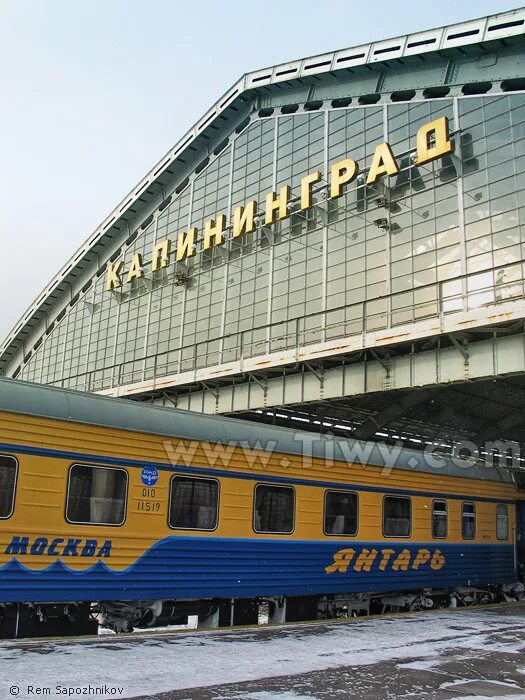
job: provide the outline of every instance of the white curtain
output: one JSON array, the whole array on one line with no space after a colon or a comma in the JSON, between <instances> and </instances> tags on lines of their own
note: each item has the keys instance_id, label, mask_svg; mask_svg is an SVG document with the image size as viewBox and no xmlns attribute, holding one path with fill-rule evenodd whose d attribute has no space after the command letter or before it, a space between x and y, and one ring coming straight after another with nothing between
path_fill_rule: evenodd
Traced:
<instances>
[{"instance_id":1,"label":"white curtain","mask_svg":"<svg viewBox=\"0 0 525 700\"><path fill-rule=\"evenodd\" d=\"M114 512L115 503L118 504L113 497L115 488L115 481L116 471L109 469L103 469L99 468L93 470L93 477L90 502L90 522L108 522L110 523L118 521L118 513Z\"/></svg>"}]
</instances>

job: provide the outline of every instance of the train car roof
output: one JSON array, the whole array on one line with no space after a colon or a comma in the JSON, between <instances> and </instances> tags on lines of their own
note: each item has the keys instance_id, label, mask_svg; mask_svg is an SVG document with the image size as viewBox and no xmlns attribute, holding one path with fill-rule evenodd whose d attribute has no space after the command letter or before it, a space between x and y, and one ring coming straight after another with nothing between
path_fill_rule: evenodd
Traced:
<instances>
[{"instance_id":1,"label":"train car roof","mask_svg":"<svg viewBox=\"0 0 525 700\"><path fill-rule=\"evenodd\" d=\"M275 452L326 458L353 463L363 463L382 467L510 483L514 480L511 470L443 455L433 456L429 452L378 442L359 442L355 440L328 436L229 417L208 415L179 409L156 406L125 399L110 398L90 393L57 388L8 378L0 378L0 411L55 419L176 438L226 444L236 444L246 448L271 450Z\"/></svg>"}]
</instances>

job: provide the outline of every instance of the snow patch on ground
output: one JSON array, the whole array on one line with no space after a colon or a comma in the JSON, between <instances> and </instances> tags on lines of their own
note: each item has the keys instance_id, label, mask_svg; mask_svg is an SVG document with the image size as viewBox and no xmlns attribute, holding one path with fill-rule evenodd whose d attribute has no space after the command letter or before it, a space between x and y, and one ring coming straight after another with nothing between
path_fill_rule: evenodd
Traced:
<instances>
[{"instance_id":1,"label":"snow patch on ground","mask_svg":"<svg viewBox=\"0 0 525 700\"><path fill-rule=\"evenodd\" d=\"M295 693L294 691L279 692L279 691L271 692L273 691L260 691L256 692L238 694L239 699L246 700L319 700L316 696L309 695L307 696ZM237 696L233 695L229 695L222 698L222 696L217 696L214 700L231 700Z\"/></svg>"},{"instance_id":2,"label":"snow patch on ground","mask_svg":"<svg viewBox=\"0 0 525 700\"><path fill-rule=\"evenodd\" d=\"M129 698L163 692L293 675L348 666L365 666L387 661L404 662L404 667L428 670L446 660L447 651L481 654L492 651L519 653L525 646L519 635L523 628L523 616L518 614L497 615L488 611L441 612L316 625L289 626L262 629L256 633L250 630L145 634L134 637L104 636L87 642L46 640L26 642L0 641L0 697L9 697L9 686L16 684L20 686L19 700L31 697L28 685L55 688L58 684L72 688L110 685L123 688L121 693L98 693L99 698ZM253 700L293 700L303 700L305 696L289 693L262 696L252 693Z\"/></svg>"},{"instance_id":3,"label":"snow patch on ground","mask_svg":"<svg viewBox=\"0 0 525 700\"><path fill-rule=\"evenodd\" d=\"M477 683L492 684L498 686L504 686L510 689L518 689L519 687L515 683L511 683L503 681L488 680L484 678L476 679L470 679L457 679L453 681L448 681L441 684L439 688L444 689L453 688L454 686Z\"/></svg>"},{"instance_id":4,"label":"snow patch on ground","mask_svg":"<svg viewBox=\"0 0 525 700\"><path fill-rule=\"evenodd\" d=\"M442 683L439 689L452 691L456 688L461 688L462 694L451 700L476 700L489 697L506 698L510 700L525 700L525 695L515 691L523 690L516 684L503 681L498 681L482 678L478 679L459 679ZM487 692L483 695L466 695L469 689L476 690L480 690L480 684ZM501 691L500 695L495 694L496 691ZM490 687L493 686L493 691Z\"/></svg>"},{"instance_id":5,"label":"snow patch on ground","mask_svg":"<svg viewBox=\"0 0 525 700\"><path fill-rule=\"evenodd\" d=\"M398 663L396 668L402 669L406 669L426 671L435 669L437 667L442 664L444 660L439 658L433 658L426 660L419 660L406 663Z\"/></svg>"},{"instance_id":6,"label":"snow patch on ground","mask_svg":"<svg viewBox=\"0 0 525 700\"><path fill-rule=\"evenodd\" d=\"M450 699L453 700L487 700L488 695L465 695L463 694ZM504 697L510 700L525 700L525 695L521 695L512 694ZM492 696L500 700L503 700L503 696Z\"/></svg>"},{"instance_id":7,"label":"snow patch on ground","mask_svg":"<svg viewBox=\"0 0 525 700\"><path fill-rule=\"evenodd\" d=\"M174 632L182 630L186 630L197 629L198 623L198 616L188 616L188 623L184 625L159 626L154 628L154 632ZM110 636L117 634L115 631L106 627L100 627L98 632L99 636L109 635ZM152 632L152 628L136 629L134 634L146 634Z\"/></svg>"}]
</instances>

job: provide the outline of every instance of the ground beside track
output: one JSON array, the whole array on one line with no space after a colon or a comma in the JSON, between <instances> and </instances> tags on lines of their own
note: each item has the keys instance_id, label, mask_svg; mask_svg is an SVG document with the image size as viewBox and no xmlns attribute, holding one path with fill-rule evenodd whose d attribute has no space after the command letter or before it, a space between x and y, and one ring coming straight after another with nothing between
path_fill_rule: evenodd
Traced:
<instances>
[{"instance_id":1,"label":"ground beside track","mask_svg":"<svg viewBox=\"0 0 525 700\"><path fill-rule=\"evenodd\" d=\"M395 698L464 699L491 697L525 699L525 604L481 609L452 610L356 620L342 623L329 622L268 628L210 632L186 632L117 637L109 636L80 640L0 641L0 698L68 697L129 698L164 700L325 700L352 698L383 700Z\"/></svg>"}]
</instances>

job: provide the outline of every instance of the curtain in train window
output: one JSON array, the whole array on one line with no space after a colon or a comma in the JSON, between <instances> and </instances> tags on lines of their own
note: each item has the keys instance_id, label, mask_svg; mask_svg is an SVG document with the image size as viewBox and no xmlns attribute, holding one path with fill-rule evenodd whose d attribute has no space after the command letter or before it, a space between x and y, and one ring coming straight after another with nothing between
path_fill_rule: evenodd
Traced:
<instances>
[{"instance_id":1,"label":"curtain in train window","mask_svg":"<svg viewBox=\"0 0 525 700\"><path fill-rule=\"evenodd\" d=\"M462 539L473 539L475 536L475 508L473 503L462 503Z\"/></svg>"},{"instance_id":2,"label":"curtain in train window","mask_svg":"<svg viewBox=\"0 0 525 700\"><path fill-rule=\"evenodd\" d=\"M254 529L258 532L267 532L272 533L287 534L292 532L294 525L295 493L293 488L288 487L257 485L255 492L254 517Z\"/></svg>"},{"instance_id":3,"label":"curtain in train window","mask_svg":"<svg viewBox=\"0 0 525 700\"><path fill-rule=\"evenodd\" d=\"M384 498L383 507L383 535L389 537L406 537L410 535L411 523L411 502L410 498L400 497L387 497Z\"/></svg>"},{"instance_id":4,"label":"curtain in train window","mask_svg":"<svg viewBox=\"0 0 525 700\"><path fill-rule=\"evenodd\" d=\"M217 480L186 477L174 477L171 482L170 510L169 523L172 528L208 530L213 530L217 527L218 517L219 486Z\"/></svg>"},{"instance_id":5,"label":"curtain in train window","mask_svg":"<svg viewBox=\"0 0 525 700\"><path fill-rule=\"evenodd\" d=\"M13 509L17 470L17 463L14 458L7 456L0 455L0 518L8 518L12 513Z\"/></svg>"},{"instance_id":6,"label":"curtain in train window","mask_svg":"<svg viewBox=\"0 0 525 700\"><path fill-rule=\"evenodd\" d=\"M69 522L116 525L124 523L127 486L127 473L123 470L89 466L85 465L75 465L71 467L69 482L67 502L67 518Z\"/></svg>"},{"instance_id":7,"label":"curtain in train window","mask_svg":"<svg viewBox=\"0 0 525 700\"><path fill-rule=\"evenodd\" d=\"M326 491L325 496L324 531L326 535L356 535L358 528L358 517L357 513L358 503L358 499L357 494L339 491Z\"/></svg>"},{"instance_id":8,"label":"curtain in train window","mask_svg":"<svg viewBox=\"0 0 525 700\"><path fill-rule=\"evenodd\" d=\"M504 540L508 539L508 506L499 503L496 507L496 531L497 539Z\"/></svg>"},{"instance_id":9,"label":"curtain in train window","mask_svg":"<svg viewBox=\"0 0 525 700\"><path fill-rule=\"evenodd\" d=\"M432 521L432 538L447 538L447 502L443 500L436 500L433 502Z\"/></svg>"}]
</instances>

